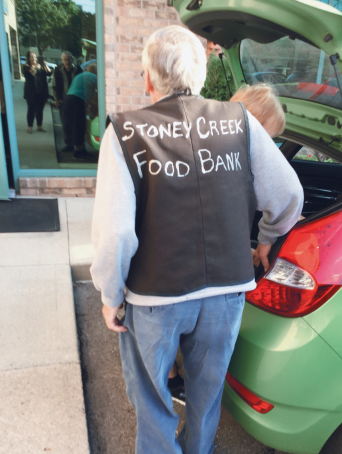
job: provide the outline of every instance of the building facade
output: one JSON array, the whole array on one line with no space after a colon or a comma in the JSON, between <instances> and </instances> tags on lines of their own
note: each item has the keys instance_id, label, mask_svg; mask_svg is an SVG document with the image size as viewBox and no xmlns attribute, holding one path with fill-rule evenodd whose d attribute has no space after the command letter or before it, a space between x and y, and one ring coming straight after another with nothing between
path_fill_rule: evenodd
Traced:
<instances>
[{"instance_id":1,"label":"building facade","mask_svg":"<svg viewBox=\"0 0 342 454\"><path fill-rule=\"evenodd\" d=\"M110 112L118 112L137 109L150 104L150 99L144 90L144 81L141 76L142 67L141 56L144 45L147 39L156 29L174 24L181 25L178 14L174 8L168 5L167 0L105 0L99 4L99 0L95 0L94 13L87 11L86 0L81 5L83 16L96 15L96 42L83 38L89 38L89 32L84 25L80 37L84 46L84 42L92 42L95 46L95 54L91 54L98 66L98 97L103 99L98 106L98 116L88 129L93 129L97 123L97 131L92 139L96 148L86 146L93 158L88 162L71 161L70 156L61 153L61 130L60 121L52 99L45 105L43 127L46 123L47 134L44 141L36 134L32 138L26 136L25 123L26 104L22 96L23 89L26 82L23 73L24 57L20 66L20 53L29 50L39 55L36 37L31 34L28 40L26 35L19 36L16 49L17 68L15 73L12 54L8 63L11 80L11 85L14 120L11 121L11 99L6 98L9 133L11 137L11 149L16 190L22 195L31 196L93 196L95 192L98 151L97 145L103 133L106 115ZM54 60L48 63L61 63L56 58L63 50L76 49L75 43L59 46L57 39L42 52L45 60L52 60L51 48ZM12 21L20 26L22 19L20 8L14 8L14 0L5 0L13 5ZM75 64L83 61L74 50ZM53 96L52 89L53 81L51 76L49 83L49 94ZM99 66L103 60L102 75ZM6 20L6 33L9 27ZM67 29L63 33L67 37ZM26 0L31 3L36 0Z\"/></svg>"},{"instance_id":2,"label":"building facade","mask_svg":"<svg viewBox=\"0 0 342 454\"><path fill-rule=\"evenodd\" d=\"M7 125L2 124L0 131L0 199L9 197L8 173L6 176L6 159L10 154L16 191L22 195L31 196L72 196L93 197L95 193L97 165L100 141L105 129L105 120L108 113L138 109L150 104L150 97L144 92L144 81L141 75L142 67L141 54L147 39L155 30L172 24L181 25L177 11L165 0L70 0L68 8L64 15L60 14L61 4L57 9L58 0L45 0L39 4L47 10L34 12L38 0L0 0L0 50L6 106ZM66 137L61 117L62 113L54 98L54 79L52 73L47 75L49 98L44 108L43 124L46 134L39 134L33 126L34 135L27 134L27 101L23 97L26 80L23 74L24 55L20 55L20 49L36 52L39 62L51 59L49 63L60 64L62 51L66 51L73 55L73 65L82 64L84 72L90 63L97 64L97 104L90 104L86 114L87 132L85 137L86 159L80 160L71 153L64 152ZM34 32L35 14L49 14L54 25L52 30L42 30L39 36ZM321 0L341 10L342 0ZM3 139L7 126L10 139L6 146Z\"/></svg>"}]
</instances>

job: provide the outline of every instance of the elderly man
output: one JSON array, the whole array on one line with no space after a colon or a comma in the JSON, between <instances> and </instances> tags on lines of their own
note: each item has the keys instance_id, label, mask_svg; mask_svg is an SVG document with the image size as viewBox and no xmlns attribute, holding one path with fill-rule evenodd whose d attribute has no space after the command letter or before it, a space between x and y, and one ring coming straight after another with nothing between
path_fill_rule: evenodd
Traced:
<instances>
[{"instance_id":1,"label":"elderly man","mask_svg":"<svg viewBox=\"0 0 342 454\"><path fill-rule=\"evenodd\" d=\"M203 46L195 35L180 26L171 26L155 32L147 41L142 57L146 90L154 104L141 110L114 114L102 141L98 170L97 190L93 218L93 236L95 255L91 270L94 286L102 292L103 314L108 328L119 333L122 363L128 395L136 411L137 419L136 454L211 454L214 449L214 439L220 416L220 408L225 376L239 330L244 304L244 292L256 288L250 245L251 225L256 208L265 212L260 224L258 252L264 265L268 267L267 255L276 238L289 230L299 218L303 201L303 191L295 173L259 122L239 104L204 99L198 96L206 76L206 56ZM177 439L175 435L178 419L173 410L171 394L167 387L168 374L176 356L179 344L183 355L186 401L186 422ZM118 311L125 299L125 319L118 320Z\"/></svg>"},{"instance_id":2,"label":"elderly man","mask_svg":"<svg viewBox=\"0 0 342 454\"><path fill-rule=\"evenodd\" d=\"M65 152L74 150L71 137L67 133L67 127L65 127L64 110L64 106L66 95L75 76L83 72L81 66L73 64L74 59L72 54L68 51L64 51L61 56L62 64L55 69L53 76L52 87L55 104L59 109L61 121L64 133L64 139L66 146L61 150Z\"/></svg>"}]
</instances>

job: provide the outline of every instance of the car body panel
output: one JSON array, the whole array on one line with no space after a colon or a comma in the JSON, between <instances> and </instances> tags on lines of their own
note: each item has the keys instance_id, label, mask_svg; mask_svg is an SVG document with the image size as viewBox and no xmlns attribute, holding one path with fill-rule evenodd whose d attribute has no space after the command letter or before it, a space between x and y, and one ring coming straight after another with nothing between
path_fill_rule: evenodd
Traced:
<instances>
[{"instance_id":1,"label":"car body panel","mask_svg":"<svg viewBox=\"0 0 342 454\"><path fill-rule=\"evenodd\" d=\"M321 144L322 142L328 144L330 148L341 152L342 134L342 111L331 107L316 103L308 102L298 99L280 96L279 98L286 113L286 130L291 132L311 139Z\"/></svg>"},{"instance_id":2,"label":"car body panel","mask_svg":"<svg viewBox=\"0 0 342 454\"><path fill-rule=\"evenodd\" d=\"M328 302L312 313L305 316L304 319L324 340L342 359L342 338L341 334L342 326L342 290L339 290ZM340 378L342 384L342 375Z\"/></svg>"},{"instance_id":3,"label":"car body panel","mask_svg":"<svg viewBox=\"0 0 342 454\"><path fill-rule=\"evenodd\" d=\"M226 381L224 390L222 403L232 415L251 435L262 443L273 448L286 453L303 454L318 454L333 430L339 426L342 412L334 413L326 411L312 410L308 410L304 408L296 408L296 412L290 407L278 403L271 412L264 415L256 412L243 401L232 389Z\"/></svg>"},{"instance_id":4,"label":"car body panel","mask_svg":"<svg viewBox=\"0 0 342 454\"><path fill-rule=\"evenodd\" d=\"M342 360L310 325L302 318L292 319L280 317L266 312L246 303L240 332L229 368L229 372L248 389L261 398L275 406L268 414L260 414L251 408L226 384L223 403L238 421L256 438L268 445L287 452L306 453L318 453L325 442L342 420ZM323 388L322 383L329 383L329 387Z\"/></svg>"},{"instance_id":5,"label":"car body panel","mask_svg":"<svg viewBox=\"0 0 342 454\"><path fill-rule=\"evenodd\" d=\"M286 318L277 316L246 303L244 314L237 344L229 368L229 372L246 387L272 403L277 402L285 405L316 410L336 411L336 405L342 405L342 387L340 386L342 377L342 360L307 322L302 318ZM321 389L321 383L330 383L330 389L325 392ZM331 378L331 371L336 372L335 376ZM319 364L316 360L317 356L322 360ZM310 398L315 395L314 401ZM242 357L247 361L241 361Z\"/></svg>"}]
</instances>

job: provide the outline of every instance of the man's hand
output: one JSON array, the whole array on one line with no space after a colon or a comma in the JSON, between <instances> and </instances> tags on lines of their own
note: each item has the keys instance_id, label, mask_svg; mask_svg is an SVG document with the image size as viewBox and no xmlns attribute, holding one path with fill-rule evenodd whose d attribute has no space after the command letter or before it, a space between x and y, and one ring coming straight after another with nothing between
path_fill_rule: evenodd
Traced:
<instances>
[{"instance_id":1,"label":"man's hand","mask_svg":"<svg viewBox=\"0 0 342 454\"><path fill-rule=\"evenodd\" d=\"M111 308L105 305L103 305L102 311L106 324L109 329L114 331L117 332L123 332L127 331L127 328L121 325L117 315L119 311L123 306L123 304L122 303L119 307Z\"/></svg>"},{"instance_id":2,"label":"man's hand","mask_svg":"<svg viewBox=\"0 0 342 454\"><path fill-rule=\"evenodd\" d=\"M269 268L269 264L268 255L271 249L271 245L263 245L259 243L255 252L255 255L253 254L253 261L257 259L256 258L255 256L256 254L260 259L261 261L265 271Z\"/></svg>"},{"instance_id":3,"label":"man's hand","mask_svg":"<svg viewBox=\"0 0 342 454\"><path fill-rule=\"evenodd\" d=\"M55 106L58 108L60 104L58 99L55 98Z\"/></svg>"}]
</instances>

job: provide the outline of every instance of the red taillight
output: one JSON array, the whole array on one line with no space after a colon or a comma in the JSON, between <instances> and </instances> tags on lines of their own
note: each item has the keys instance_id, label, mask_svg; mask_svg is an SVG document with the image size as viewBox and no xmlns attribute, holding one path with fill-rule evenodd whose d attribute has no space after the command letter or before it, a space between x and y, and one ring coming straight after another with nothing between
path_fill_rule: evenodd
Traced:
<instances>
[{"instance_id":1,"label":"red taillight","mask_svg":"<svg viewBox=\"0 0 342 454\"><path fill-rule=\"evenodd\" d=\"M96 136L94 136L94 138L96 142L100 142L100 138Z\"/></svg>"},{"instance_id":2,"label":"red taillight","mask_svg":"<svg viewBox=\"0 0 342 454\"><path fill-rule=\"evenodd\" d=\"M289 235L283 245L273 266L259 282L255 290L247 293L246 300L250 303L281 316L288 317L297 317L305 315L317 309L342 287L342 212L337 212L319 220L296 226Z\"/></svg>"},{"instance_id":3,"label":"red taillight","mask_svg":"<svg viewBox=\"0 0 342 454\"><path fill-rule=\"evenodd\" d=\"M262 414L268 413L270 411L275 407L273 405L261 399L245 387L239 382L227 371L226 379L229 384L234 391L251 407L256 411Z\"/></svg>"}]
</instances>

